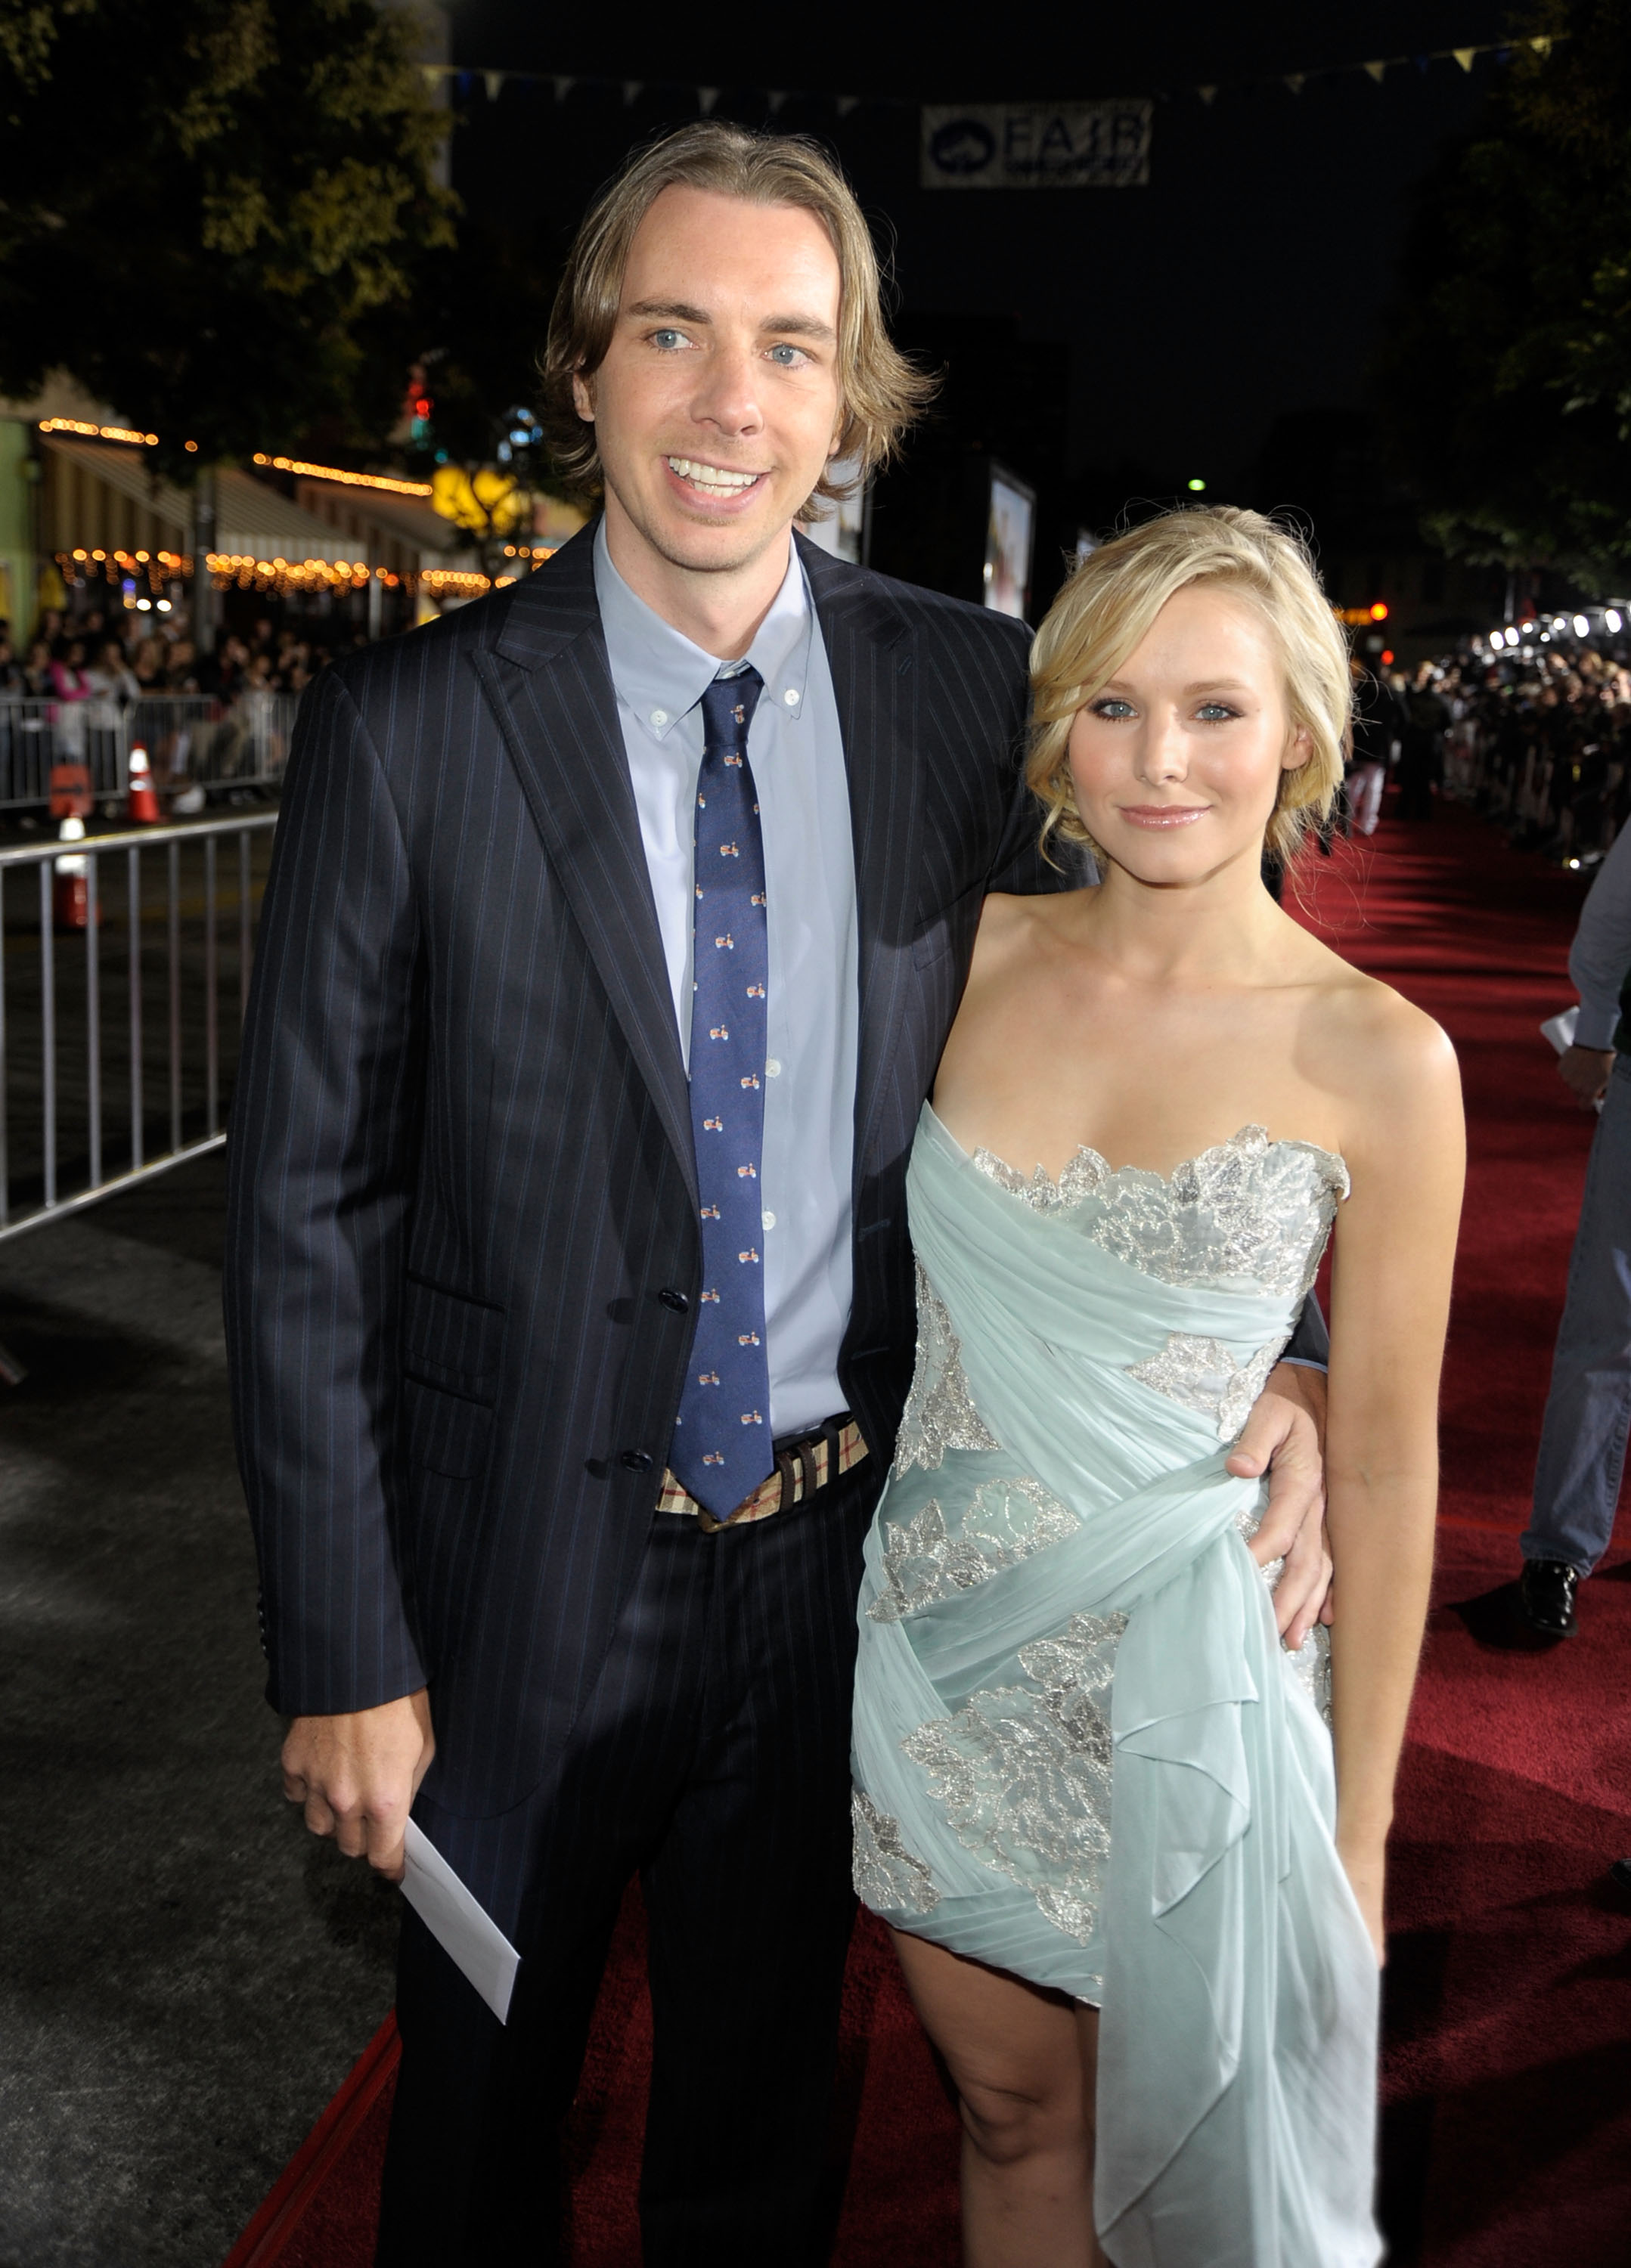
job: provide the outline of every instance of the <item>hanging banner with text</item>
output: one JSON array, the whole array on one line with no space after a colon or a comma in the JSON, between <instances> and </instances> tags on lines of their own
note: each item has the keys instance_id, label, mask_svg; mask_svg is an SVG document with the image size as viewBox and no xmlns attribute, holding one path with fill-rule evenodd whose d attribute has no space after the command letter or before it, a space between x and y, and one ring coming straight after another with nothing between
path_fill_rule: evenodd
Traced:
<instances>
[{"instance_id":1,"label":"hanging banner with text","mask_svg":"<svg viewBox=\"0 0 1631 2268\"><path fill-rule=\"evenodd\" d=\"M921 114L920 184L926 188L1059 188L1138 187L1148 184L1153 102L1128 99L1052 105L1013 103L924 107Z\"/></svg>"}]
</instances>

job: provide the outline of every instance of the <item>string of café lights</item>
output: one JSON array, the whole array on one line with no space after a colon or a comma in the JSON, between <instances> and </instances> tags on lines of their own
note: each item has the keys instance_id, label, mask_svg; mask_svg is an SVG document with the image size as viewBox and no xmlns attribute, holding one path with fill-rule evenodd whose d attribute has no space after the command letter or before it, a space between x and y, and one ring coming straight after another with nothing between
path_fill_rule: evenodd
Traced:
<instances>
[{"instance_id":1,"label":"string of caf\u00e9 lights","mask_svg":"<svg viewBox=\"0 0 1631 2268\"><path fill-rule=\"evenodd\" d=\"M1423 74L1433 63L1453 61L1464 72L1471 73L1479 56L1494 55L1502 63L1525 47L1544 56L1568 34L1561 33L1443 48L1409 55L1378 57L1210 83L1190 83L1177 89L1156 87L1152 99L1165 101L1175 92L1190 93L1209 107L1221 93L1238 93L1280 85L1295 97L1315 81L1362 72L1381 87L1390 73L1409 69ZM549 86L557 105L576 87L619 91L624 107L631 107L651 85L674 84L428 62L418 66L432 92L451 80L462 93L482 81L488 101L496 102L507 82ZM789 102L831 100L841 121L860 106L914 110L923 107L918 99L897 95L862 96L807 89L765 89L767 109L773 117ZM701 114L711 115L725 89L697 84L693 90Z\"/></svg>"},{"instance_id":2,"label":"string of caf\u00e9 lights","mask_svg":"<svg viewBox=\"0 0 1631 2268\"><path fill-rule=\"evenodd\" d=\"M286 593L362 591L374 579L388 588L406 587L435 598L472 598L514 581L514 574L491 578L472 570L428 569L398 573L359 561L263 559L247 554L208 553L205 563L215 587ZM168 580L190 578L195 561L178 553L77 549L54 556L65 578L77 580L97 574L114 583L144 578L151 595L133 601L139 611L170 611L170 601L159 596ZM325 482L417 499L429 499L432 485L255 452L255 465ZM134 429L55 416L37 421L39 431L147 448L158 446L159 436ZM555 546L506 544L505 556L518 561L518 573L552 556Z\"/></svg>"},{"instance_id":3,"label":"string of caf\u00e9 lights","mask_svg":"<svg viewBox=\"0 0 1631 2268\"><path fill-rule=\"evenodd\" d=\"M432 598L472 598L513 583L518 576L505 573L493 579L476 571L441 569L396 571L359 560L262 558L251 554L206 553L206 568L214 587L272 593L361 593L376 580L385 588L421 592ZM126 604L139 612L170 613L173 603L165 593L170 585L191 579L196 562L190 554L77 549L53 555L65 582L82 585L96 578L126 589ZM506 554L517 557L519 567L550 556L549 549L506 546ZM145 584L147 597L135 596L137 584Z\"/></svg>"}]
</instances>

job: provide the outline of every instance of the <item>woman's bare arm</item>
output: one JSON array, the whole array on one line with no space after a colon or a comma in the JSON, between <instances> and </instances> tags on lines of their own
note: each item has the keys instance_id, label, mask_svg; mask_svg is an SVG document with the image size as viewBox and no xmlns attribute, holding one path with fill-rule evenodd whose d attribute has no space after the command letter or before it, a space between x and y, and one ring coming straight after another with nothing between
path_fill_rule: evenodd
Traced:
<instances>
[{"instance_id":1,"label":"woman's bare arm","mask_svg":"<svg viewBox=\"0 0 1631 2268\"><path fill-rule=\"evenodd\" d=\"M1436 1507L1438 1390L1465 1167L1465 1139L1457 1066L1447 1038L1424 1016L1394 996L1369 1007L1356 1041L1364 1056L1345 1148L1354 1188L1339 1219L1333 1269L1326 1471L1337 1607L1332 1646L1339 1848L1381 1958L1384 1851L1392 1814L1393 1790L1428 1608Z\"/></svg>"}]
</instances>

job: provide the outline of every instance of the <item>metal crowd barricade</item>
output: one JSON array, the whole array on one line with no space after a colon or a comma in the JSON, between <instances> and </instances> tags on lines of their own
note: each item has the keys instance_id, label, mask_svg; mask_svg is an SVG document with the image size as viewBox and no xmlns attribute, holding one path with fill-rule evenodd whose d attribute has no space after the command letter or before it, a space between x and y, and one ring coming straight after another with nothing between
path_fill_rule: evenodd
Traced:
<instances>
[{"instance_id":1,"label":"metal crowd barricade","mask_svg":"<svg viewBox=\"0 0 1631 2268\"><path fill-rule=\"evenodd\" d=\"M203 696L151 695L125 704L102 696L77 701L0 697L0 810L44 806L48 802L52 765L69 762L87 767L92 794L100 801L122 796L128 790L129 749L138 743L145 747L160 796L201 792L205 802L238 790L275 791L284 771L299 696L251 688L229 703Z\"/></svg>"},{"instance_id":2,"label":"metal crowd barricade","mask_svg":"<svg viewBox=\"0 0 1631 2268\"><path fill-rule=\"evenodd\" d=\"M86 836L82 842L0 848L0 1243L219 1146L225 1141L223 1088L230 1080L248 986L253 926L277 814L270 811ZM222 990L235 996L237 1012L223 1035Z\"/></svg>"}]
</instances>

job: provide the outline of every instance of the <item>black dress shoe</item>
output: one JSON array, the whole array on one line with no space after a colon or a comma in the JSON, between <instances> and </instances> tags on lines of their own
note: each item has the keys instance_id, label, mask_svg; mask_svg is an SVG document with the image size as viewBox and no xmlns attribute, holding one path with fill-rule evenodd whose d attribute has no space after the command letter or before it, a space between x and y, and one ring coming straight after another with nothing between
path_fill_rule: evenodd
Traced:
<instances>
[{"instance_id":1,"label":"black dress shoe","mask_svg":"<svg viewBox=\"0 0 1631 2268\"><path fill-rule=\"evenodd\" d=\"M1526 1559L1524 1565L1518 1587L1521 1609L1525 1621L1537 1631L1551 1638L1564 1638L1576 1633L1575 1597L1580 1577L1571 1564L1552 1559Z\"/></svg>"}]
</instances>

